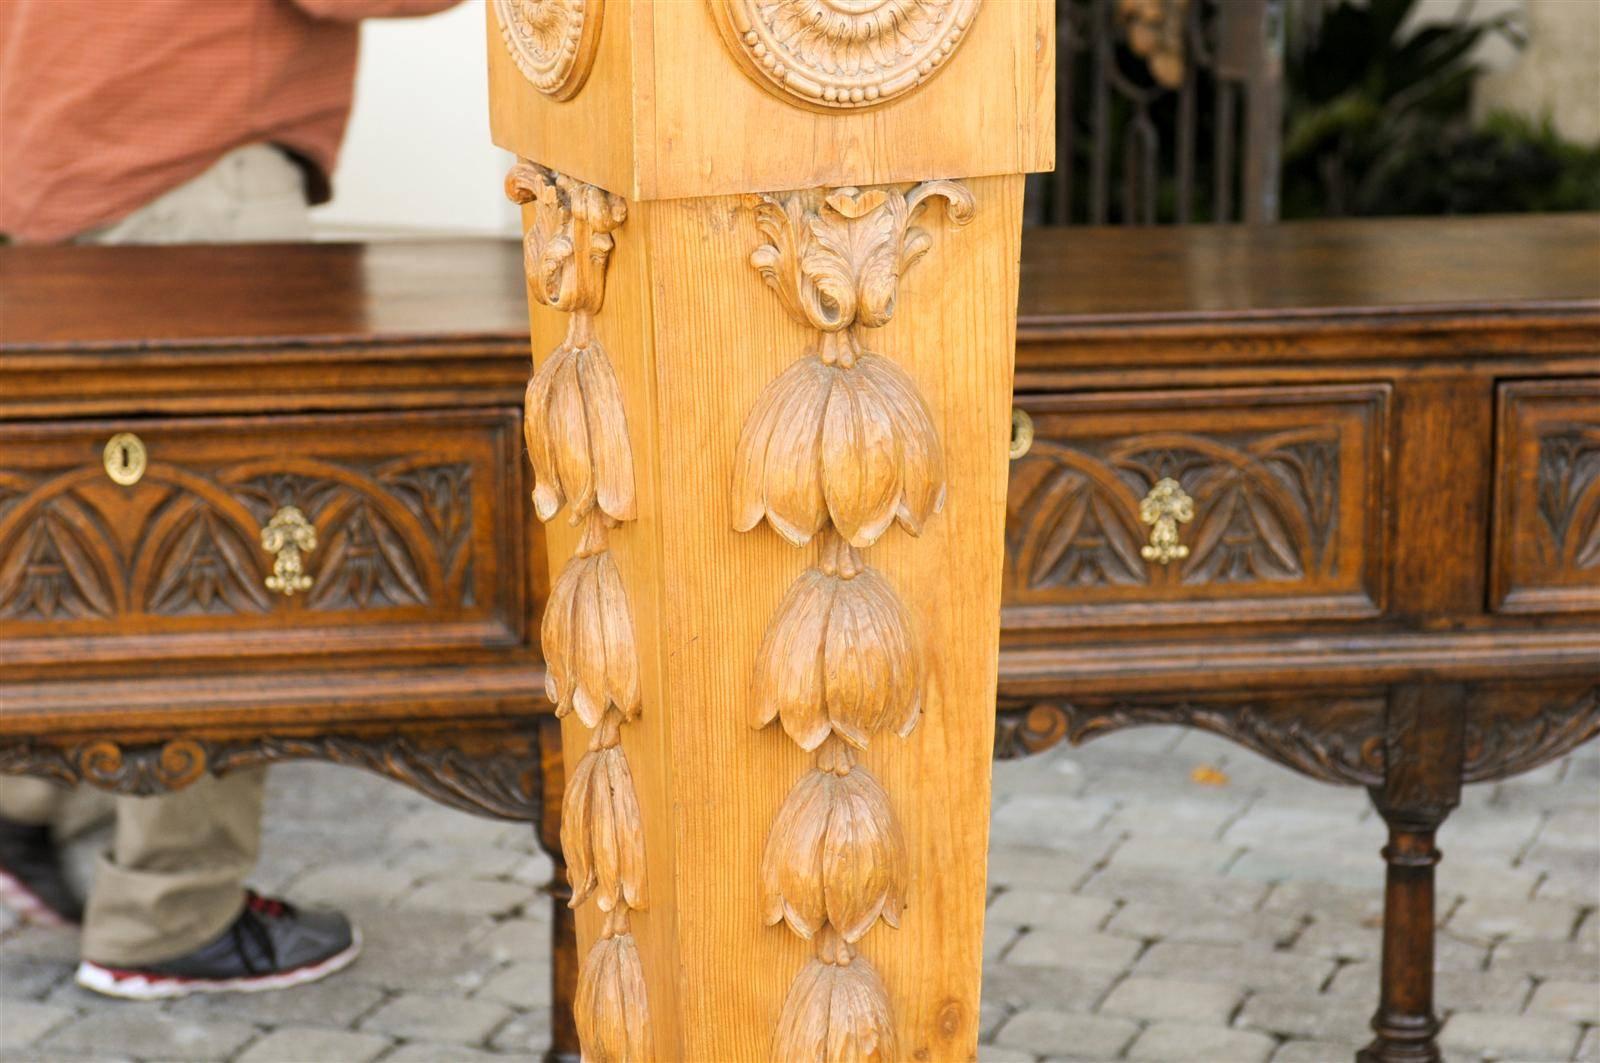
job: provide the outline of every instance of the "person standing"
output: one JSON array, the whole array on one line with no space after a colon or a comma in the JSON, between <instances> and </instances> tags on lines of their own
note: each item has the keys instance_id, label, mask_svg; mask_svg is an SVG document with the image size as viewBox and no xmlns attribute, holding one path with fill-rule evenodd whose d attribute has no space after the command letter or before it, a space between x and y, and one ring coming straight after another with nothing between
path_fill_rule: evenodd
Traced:
<instances>
[{"instance_id":1,"label":"person standing","mask_svg":"<svg viewBox=\"0 0 1600 1063\"><path fill-rule=\"evenodd\" d=\"M8 0L0 5L0 233L19 243L203 243L305 240L310 232L308 206L325 201L352 104L360 20L441 12L460 0L162 0L130 6L125 0ZM320 979L352 963L361 949L359 932L338 912L303 910L245 888L259 851L265 770L255 768L204 780L168 796L117 799L115 842L98 860L87 905L79 901L65 875L52 828L68 791L45 780L0 776L0 901L37 921L83 924L77 983L100 993L136 999L280 988Z\"/></svg>"}]
</instances>

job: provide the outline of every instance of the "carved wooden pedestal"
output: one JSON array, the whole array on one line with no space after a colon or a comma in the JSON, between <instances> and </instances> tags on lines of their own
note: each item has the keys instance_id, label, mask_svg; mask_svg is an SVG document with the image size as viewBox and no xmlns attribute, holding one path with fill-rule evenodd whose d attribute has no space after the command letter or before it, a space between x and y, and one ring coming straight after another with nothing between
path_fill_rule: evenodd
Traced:
<instances>
[{"instance_id":1,"label":"carved wooden pedestal","mask_svg":"<svg viewBox=\"0 0 1600 1063\"><path fill-rule=\"evenodd\" d=\"M542 629L551 696L564 720L567 785L560 833L577 908L580 964L574 1013L585 1056L596 1060L967 1059L975 1052L1022 173L1050 166L1053 17L1048 4L952 2L496 3L489 5L494 137L519 157L506 189L523 206L536 371L527 393L527 444L550 548L552 590Z\"/></svg>"}]
</instances>

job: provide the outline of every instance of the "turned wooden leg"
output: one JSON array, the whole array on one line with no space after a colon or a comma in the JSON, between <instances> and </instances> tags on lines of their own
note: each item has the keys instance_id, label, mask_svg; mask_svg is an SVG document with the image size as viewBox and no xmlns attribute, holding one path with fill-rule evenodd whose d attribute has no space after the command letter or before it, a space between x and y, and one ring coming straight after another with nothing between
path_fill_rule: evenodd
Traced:
<instances>
[{"instance_id":1,"label":"turned wooden leg","mask_svg":"<svg viewBox=\"0 0 1600 1063\"><path fill-rule=\"evenodd\" d=\"M542 773L542 803L536 835L541 848L553 859L553 873L546 891L551 898L551 1043L543 1058L545 1063L579 1063L580 1051L573 1011L578 975L577 941L574 914L569 904L572 894L560 840L561 803L565 787L565 773L560 723L552 715L539 720L539 751Z\"/></svg>"},{"instance_id":2,"label":"turned wooden leg","mask_svg":"<svg viewBox=\"0 0 1600 1063\"><path fill-rule=\"evenodd\" d=\"M1371 1024L1377 1037L1357 1055L1358 1063L1433 1063L1442 1059L1435 1039L1440 1025L1434 1009L1435 867L1441 855L1434 844L1435 831L1460 799L1465 690L1455 685L1397 687L1391 695L1386 730L1386 776L1383 786L1371 789L1373 801L1389 827L1389 842L1382 852L1387 863L1380 1002Z\"/></svg>"}]
</instances>

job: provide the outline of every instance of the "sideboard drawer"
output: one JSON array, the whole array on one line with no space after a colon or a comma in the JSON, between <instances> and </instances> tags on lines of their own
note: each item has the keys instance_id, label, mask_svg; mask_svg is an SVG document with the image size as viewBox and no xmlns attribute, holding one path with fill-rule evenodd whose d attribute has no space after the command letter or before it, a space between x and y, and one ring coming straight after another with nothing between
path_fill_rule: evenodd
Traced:
<instances>
[{"instance_id":1,"label":"sideboard drawer","mask_svg":"<svg viewBox=\"0 0 1600 1063\"><path fill-rule=\"evenodd\" d=\"M1009 629L1371 618L1384 611L1389 385L1378 383L1348 386L1187 390L1019 396L1017 401L1035 420L1032 450L1013 464L1008 501L1005 626Z\"/></svg>"},{"instance_id":2,"label":"sideboard drawer","mask_svg":"<svg viewBox=\"0 0 1600 1063\"><path fill-rule=\"evenodd\" d=\"M1509 382L1499 385L1491 586L1495 610L1506 614L1600 612L1600 377L1558 380Z\"/></svg>"},{"instance_id":3,"label":"sideboard drawer","mask_svg":"<svg viewBox=\"0 0 1600 1063\"><path fill-rule=\"evenodd\" d=\"M20 664L279 655L401 652L522 642L526 600L519 419L514 408L462 411L0 425L0 658Z\"/></svg>"}]
</instances>

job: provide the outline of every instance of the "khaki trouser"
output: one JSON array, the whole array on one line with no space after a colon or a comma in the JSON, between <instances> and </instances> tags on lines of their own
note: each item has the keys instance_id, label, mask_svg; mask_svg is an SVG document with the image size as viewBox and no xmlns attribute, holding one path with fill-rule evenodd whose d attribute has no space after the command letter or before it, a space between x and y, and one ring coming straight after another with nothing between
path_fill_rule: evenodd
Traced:
<instances>
[{"instance_id":1,"label":"khaki trouser","mask_svg":"<svg viewBox=\"0 0 1600 1063\"><path fill-rule=\"evenodd\" d=\"M252 769L202 780L181 791L157 797L117 799L115 843L98 861L85 915L81 952L86 959L115 966L142 966L182 956L217 937L237 917L244 903L243 882L256 863L260 839L265 770ZM308 239L309 223L302 173L281 151L263 144L231 151L206 172L117 222L79 237L77 242L109 244L168 243L213 243ZM69 791L44 780L0 775L0 817L33 825L57 820Z\"/></svg>"}]
</instances>

